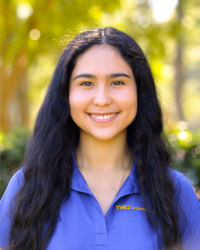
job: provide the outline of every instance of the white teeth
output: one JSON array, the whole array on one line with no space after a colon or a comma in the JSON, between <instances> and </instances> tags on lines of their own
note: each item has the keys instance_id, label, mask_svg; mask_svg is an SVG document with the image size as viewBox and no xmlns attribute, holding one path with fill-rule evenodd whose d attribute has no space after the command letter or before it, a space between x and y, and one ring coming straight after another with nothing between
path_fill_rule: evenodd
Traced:
<instances>
[{"instance_id":1,"label":"white teeth","mask_svg":"<svg viewBox=\"0 0 200 250\"><path fill-rule=\"evenodd\" d=\"M107 115L103 115L105 116L100 115L96 115L90 114L93 118L100 119L100 120L107 119L111 118L113 116L117 114Z\"/></svg>"}]
</instances>

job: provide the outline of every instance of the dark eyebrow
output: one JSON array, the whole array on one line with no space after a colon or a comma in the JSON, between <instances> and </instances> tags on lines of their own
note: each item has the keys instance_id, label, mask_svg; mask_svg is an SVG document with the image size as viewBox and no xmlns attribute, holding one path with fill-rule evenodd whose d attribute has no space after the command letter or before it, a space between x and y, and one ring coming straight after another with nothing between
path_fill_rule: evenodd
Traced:
<instances>
[{"instance_id":1,"label":"dark eyebrow","mask_svg":"<svg viewBox=\"0 0 200 250\"><path fill-rule=\"evenodd\" d=\"M78 78L96 78L94 75L90 74L79 74L81 75L77 75L73 80L77 79Z\"/></svg>"},{"instance_id":2,"label":"dark eyebrow","mask_svg":"<svg viewBox=\"0 0 200 250\"><path fill-rule=\"evenodd\" d=\"M125 77L130 78L130 76L126 74L122 73L113 73L115 74L111 74L106 78L112 78L121 77Z\"/></svg>"},{"instance_id":3,"label":"dark eyebrow","mask_svg":"<svg viewBox=\"0 0 200 250\"><path fill-rule=\"evenodd\" d=\"M115 73L108 75L107 78L112 78L121 77L125 77L130 78L130 76L126 74L122 73ZM77 79L78 78L91 78L96 79L96 77L94 75L90 74L79 74L81 75L77 75L73 80Z\"/></svg>"}]
</instances>

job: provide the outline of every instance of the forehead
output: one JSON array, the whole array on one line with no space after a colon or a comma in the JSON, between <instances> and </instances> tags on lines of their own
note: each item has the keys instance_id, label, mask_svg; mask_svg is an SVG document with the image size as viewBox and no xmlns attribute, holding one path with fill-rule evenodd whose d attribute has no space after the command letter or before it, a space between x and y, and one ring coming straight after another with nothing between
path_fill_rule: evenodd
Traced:
<instances>
[{"instance_id":1,"label":"forehead","mask_svg":"<svg viewBox=\"0 0 200 250\"><path fill-rule=\"evenodd\" d=\"M112 53L116 55L120 56L120 52L119 52L118 48L115 47L111 45L107 44L99 44L101 45L96 44L94 45L93 45L79 56L78 59L80 59L91 56L92 55L98 53L104 53L102 52L108 53Z\"/></svg>"},{"instance_id":2,"label":"forehead","mask_svg":"<svg viewBox=\"0 0 200 250\"><path fill-rule=\"evenodd\" d=\"M86 51L78 57L75 67L72 73L72 75L82 73L112 73L116 72L125 71L130 74L131 74L132 71L128 63L123 59L118 50L118 49L110 45L105 44L103 45L94 45L92 46Z\"/></svg>"}]
</instances>

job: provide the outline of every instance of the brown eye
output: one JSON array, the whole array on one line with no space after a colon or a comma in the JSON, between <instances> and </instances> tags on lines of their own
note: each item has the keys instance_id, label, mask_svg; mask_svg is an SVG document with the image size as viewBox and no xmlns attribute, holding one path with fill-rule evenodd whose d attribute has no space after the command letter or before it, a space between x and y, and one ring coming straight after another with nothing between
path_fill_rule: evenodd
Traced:
<instances>
[{"instance_id":1,"label":"brown eye","mask_svg":"<svg viewBox=\"0 0 200 250\"><path fill-rule=\"evenodd\" d=\"M90 82L84 82L80 85L85 86L91 86L94 85Z\"/></svg>"},{"instance_id":2,"label":"brown eye","mask_svg":"<svg viewBox=\"0 0 200 250\"><path fill-rule=\"evenodd\" d=\"M124 83L120 81L116 81L111 84L113 85L123 85Z\"/></svg>"}]
</instances>

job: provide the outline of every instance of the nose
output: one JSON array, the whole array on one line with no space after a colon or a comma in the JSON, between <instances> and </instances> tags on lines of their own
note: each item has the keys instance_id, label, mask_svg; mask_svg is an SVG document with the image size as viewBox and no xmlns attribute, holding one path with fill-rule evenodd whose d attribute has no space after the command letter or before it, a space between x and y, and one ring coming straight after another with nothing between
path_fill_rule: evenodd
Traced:
<instances>
[{"instance_id":1,"label":"nose","mask_svg":"<svg viewBox=\"0 0 200 250\"><path fill-rule=\"evenodd\" d=\"M107 106L111 104L112 100L108 90L107 90L105 86L102 86L98 88L96 92L93 100L93 104L97 106Z\"/></svg>"}]
</instances>

